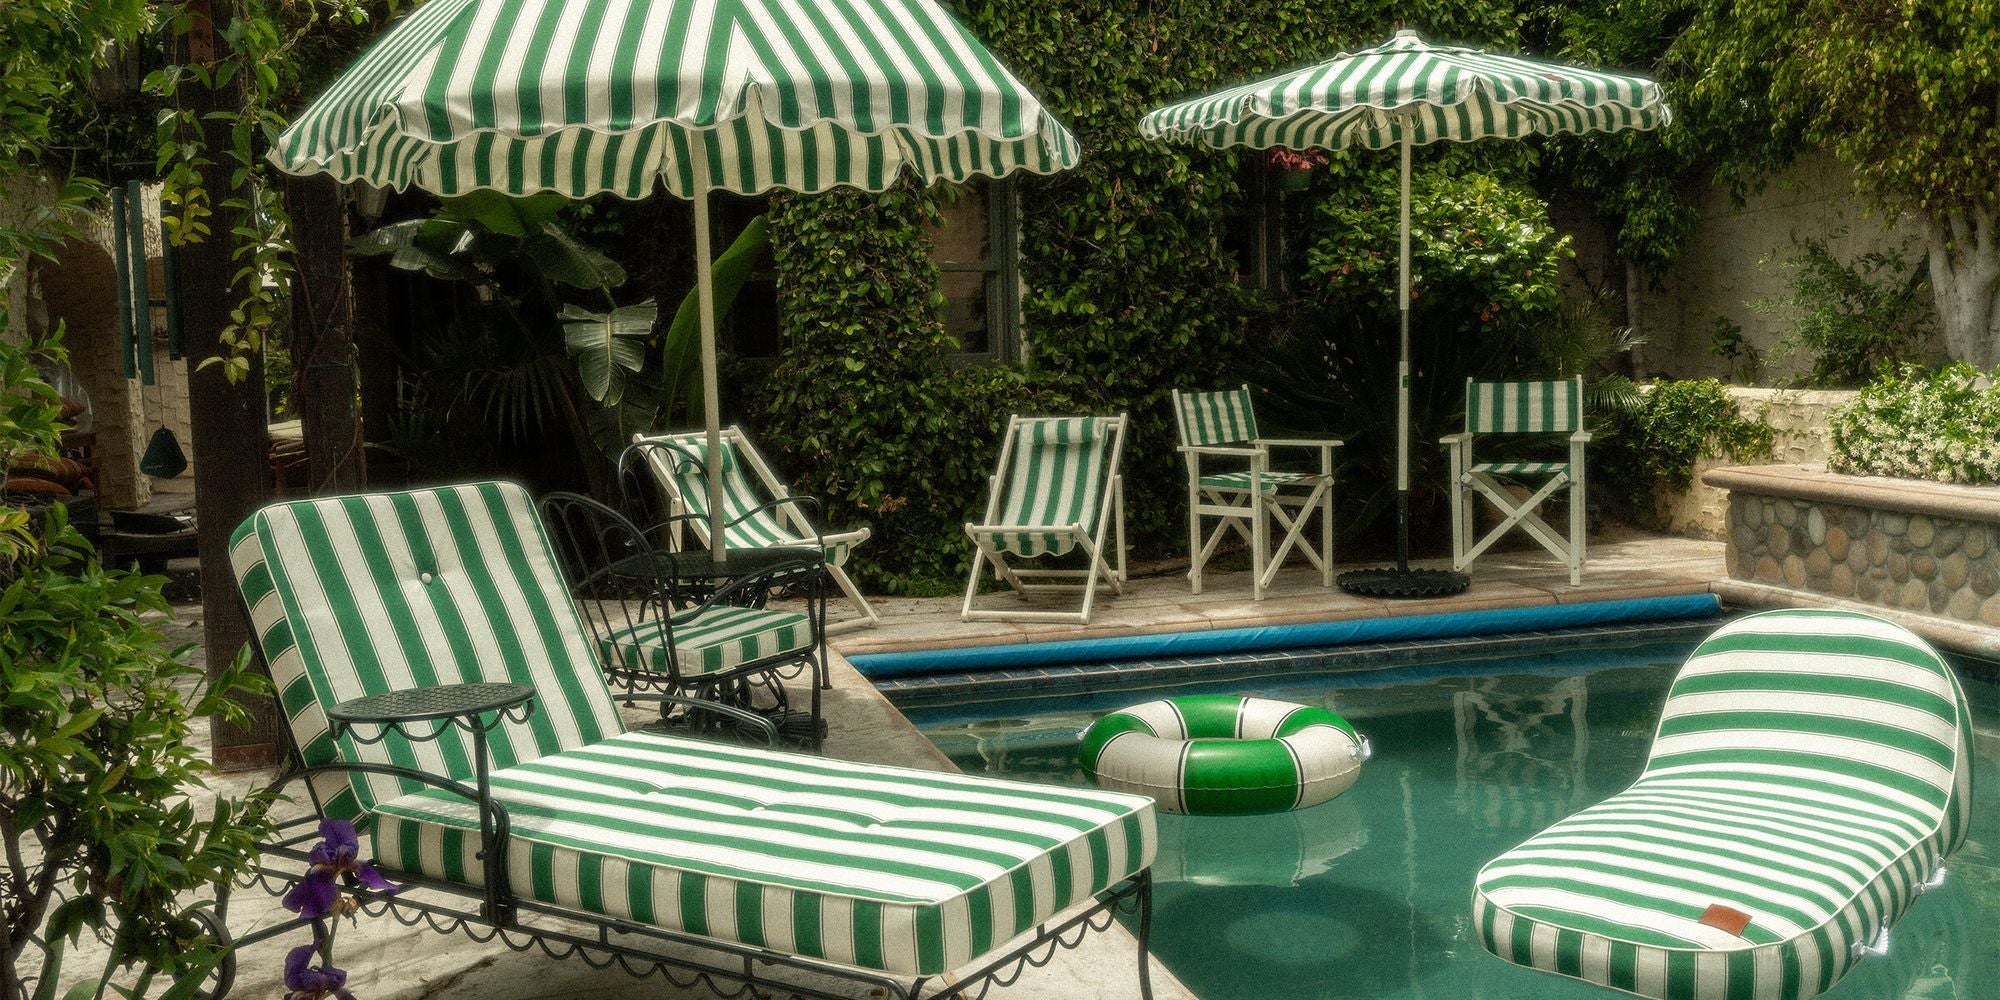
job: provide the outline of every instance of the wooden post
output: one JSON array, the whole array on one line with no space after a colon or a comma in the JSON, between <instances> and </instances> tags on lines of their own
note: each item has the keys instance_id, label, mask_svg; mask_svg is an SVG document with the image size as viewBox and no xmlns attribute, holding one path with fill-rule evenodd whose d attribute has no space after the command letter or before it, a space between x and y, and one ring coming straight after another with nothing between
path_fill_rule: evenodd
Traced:
<instances>
[{"instance_id":1,"label":"wooden post","mask_svg":"<svg viewBox=\"0 0 2000 1000\"><path fill-rule=\"evenodd\" d=\"M337 182L325 175L286 178L284 194L294 247L295 270L291 284L290 325L293 368L293 403L303 422L309 495L347 494L361 488L365 476L361 429L356 410L355 347L351 293L345 250L347 232L345 199Z\"/></svg>"},{"instance_id":2,"label":"wooden post","mask_svg":"<svg viewBox=\"0 0 2000 1000\"><path fill-rule=\"evenodd\" d=\"M188 105L197 115L210 162L200 173L210 210L208 238L181 247L178 274L186 339L206 653L211 676L234 659L251 634L231 569L228 541L237 524L265 503L270 491L266 407L261 356L252 356L249 376L231 385L221 364L202 367L201 361L217 353L220 333L229 323L234 302L232 246L240 212L226 204L239 194L231 190L230 122L211 118L212 113L241 111L240 83L212 91L190 80L183 90ZM277 704L267 699L253 699L248 720L240 726L212 718L214 761L223 769L247 769L275 764L281 732ZM190 60L212 59L219 40L209 0L189 0L185 8L191 19L187 45Z\"/></svg>"}]
</instances>

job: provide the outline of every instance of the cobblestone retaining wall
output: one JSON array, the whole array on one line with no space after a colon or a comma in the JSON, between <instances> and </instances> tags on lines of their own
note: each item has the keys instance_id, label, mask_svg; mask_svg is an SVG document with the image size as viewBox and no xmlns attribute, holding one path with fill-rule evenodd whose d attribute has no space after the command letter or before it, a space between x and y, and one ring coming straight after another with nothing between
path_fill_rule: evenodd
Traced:
<instances>
[{"instance_id":1,"label":"cobblestone retaining wall","mask_svg":"<svg viewBox=\"0 0 2000 1000\"><path fill-rule=\"evenodd\" d=\"M1933 616L2000 627L2000 515L2000 491L1917 483L1898 488L1898 481L1836 475L1793 468L1771 476L1775 468L1717 470L1708 481L1730 489L1727 565L1733 578Z\"/></svg>"}]
</instances>

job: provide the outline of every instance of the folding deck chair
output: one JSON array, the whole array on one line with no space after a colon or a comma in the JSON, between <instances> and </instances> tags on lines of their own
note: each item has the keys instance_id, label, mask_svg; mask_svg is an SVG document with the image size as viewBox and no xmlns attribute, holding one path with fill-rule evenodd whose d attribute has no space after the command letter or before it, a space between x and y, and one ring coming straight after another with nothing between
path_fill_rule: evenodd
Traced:
<instances>
[{"instance_id":1,"label":"folding deck chair","mask_svg":"<svg viewBox=\"0 0 2000 1000\"><path fill-rule=\"evenodd\" d=\"M364 891L364 905L486 940L496 927L518 949L536 940L555 957L579 951L596 966L615 960L637 974L681 968L676 980L739 996L746 983L787 995L915 997L933 977L964 969L939 995L977 994L1064 939L1107 925L1116 908L1139 913L1142 993L1149 993L1143 955L1155 834L1153 803L1145 797L841 761L625 727L615 702L637 697L722 713L755 730L759 716L670 694L612 695L529 495L513 484L483 483L410 492L304 500L271 506L247 519L232 539L233 568L289 722L297 764L272 789L305 792L314 813L283 824L278 842L261 846L264 887L282 893L301 878L319 817L353 818L368 836L377 865L404 890L393 896ZM844 985L774 980L773 969L836 976ZM240 946L300 929L282 921L237 939Z\"/></svg>"},{"instance_id":2,"label":"folding deck chair","mask_svg":"<svg viewBox=\"0 0 2000 1000\"><path fill-rule=\"evenodd\" d=\"M962 608L963 620L1001 620L1089 622L1100 581L1121 594L1126 574L1122 477L1118 470L1127 418L1123 413L1110 417L1011 417L991 485L984 522L966 522L965 529L977 548ZM1020 593L1081 592L1079 612L973 607L983 572L989 563L996 577ZM1036 565L1028 560L1052 560L1078 550L1088 562L1082 569ZM1115 545L1107 552L1106 530L1115 530Z\"/></svg>"},{"instance_id":3,"label":"folding deck chair","mask_svg":"<svg viewBox=\"0 0 2000 1000\"><path fill-rule=\"evenodd\" d=\"M1180 445L1188 470L1190 570L1192 593L1202 593L1202 569L1228 530L1233 531L1248 545L1252 554L1252 600L1259 600L1295 545L1321 573L1323 586L1334 586L1332 509L1333 497L1332 452L1344 442L1332 439L1270 439L1259 437L1248 384L1239 389L1208 392L1172 392ZM1317 450L1318 473L1272 469L1272 449ZM1231 460L1230 465L1249 465L1244 471L1202 471L1203 457ZM1303 544L1303 534L1317 513L1322 537L1317 549ZM1219 519L1206 539L1202 535L1200 522L1204 516ZM1275 520L1283 535L1274 549L1270 537L1270 524Z\"/></svg>"},{"instance_id":4,"label":"folding deck chair","mask_svg":"<svg viewBox=\"0 0 2000 1000\"><path fill-rule=\"evenodd\" d=\"M820 513L816 498L794 497L738 425L722 430L724 542L731 550L788 547L820 548L826 555L826 572L859 613L859 617L828 624L828 631L836 632L878 624L879 616L843 568L854 549L872 536L868 525L830 534L820 531L814 523ZM637 469L649 470L667 502L666 516L693 514L683 522L702 546L709 545L708 488L705 459L707 448L705 432L695 431L653 436L636 435L621 462L627 474Z\"/></svg>"},{"instance_id":5,"label":"folding deck chair","mask_svg":"<svg viewBox=\"0 0 2000 1000\"><path fill-rule=\"evenodd\" d=\"M1565 381L1490 383L1467 381L1464 431L1439 439L1449 454L1451 514L1454 569L1462 571L1506 533L1517 525L1568 566L1572 586L1579 585L1586 547L1584 446L1592 439L1583 424L1583 386L1581 376ZM1568 434L1568 461L1474 461L1475 437L1545 435ZM1535 512L1540 505L1565 489L1568 493L1569 532L1566 541ZM1474 543L1474 493L1486 498L1503 515L1500 523ZM1518 503L1501 480L1542 480L1540 487Z\"/></svg>"},{"instance_id":6,"label":"folding deck chair","mask_svg":"<svg viewBox=\"0 0 2000 1000\"><path fill-rule=\"evenodd\" d=\"M1722 627L1696 649L1672 685L1645 770L1627 790L1561 820L1486 865L1474 879L1473 926L1486 949L1509 962L1660 1000L1799 1000L1828 990L1864 957L1888 951L1888 932L1921 893L1943 884L1945 862L1965 841L1972 817L1972 722L1954 671L1928 644L1897 625L1855 612L1794 610L1753 614Z\"/></svg>"}]
</instances>

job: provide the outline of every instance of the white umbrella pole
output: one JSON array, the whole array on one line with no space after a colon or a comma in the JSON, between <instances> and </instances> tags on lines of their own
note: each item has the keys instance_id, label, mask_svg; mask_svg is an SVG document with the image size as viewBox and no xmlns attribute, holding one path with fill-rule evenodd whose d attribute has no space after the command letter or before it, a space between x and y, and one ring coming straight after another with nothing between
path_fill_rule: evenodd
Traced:
<instances>
[{"instance_id":1,"label":"white umbrella pole","mask_svg":"<svg viewBox=\"0 0 2000 1000\"><path fill-rule=\"evenodd\" d=\"M1398 516L1397 565L1399 570L1407 569L1409 549L1409 460L1411 353L1410 330L1410 270L1412 130L1414 123L1406 121L1401 146L1400 196L1400 258L1399 281L1400 355L1398 371L1397 429L1398 439L1397 512Z\"/></svg>"},{"instance_id":2,"label":"white umbrella pole","mask_svg":"<svg viewBox=\"0 0 2000 1000\"><path fill-rule=\"evenodd\" d=\"M719 563L725 559L723 500L723 475L715 330L716 320L713 290L711 243L708 197L709 181L705 147L696 142L692 157L693 193L693 226L695 234L696 280L700 319L700 358L703 376L703 399L706 436L706 468L708 481L709 547L712 559Z\"/></svg>"}]
</instances>

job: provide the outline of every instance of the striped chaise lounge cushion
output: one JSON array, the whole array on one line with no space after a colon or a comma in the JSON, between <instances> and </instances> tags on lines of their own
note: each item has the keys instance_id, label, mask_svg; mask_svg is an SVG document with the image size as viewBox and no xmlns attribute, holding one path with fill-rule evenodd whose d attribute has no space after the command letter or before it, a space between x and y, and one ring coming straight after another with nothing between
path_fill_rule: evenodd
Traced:
<instances>
[{"instance_id":1,"label":"striped chaise lounge cushion","mask_svg":"<svg viewBox=\"0 0 2000 1000\"><path fill-rule=\"evenodd\" d=\"M657 619L614 630L600 642L606 660L636 671L649 671L690 679L723 673L742 665L775 656L807 650L815 640L806 614L779 610L718 605L705 610L697 619L671 625L670 633ZM672 641L670 665L669 637Z\"/></svg>"},{"instance_id":2,"label":"striped chaise lounge cushion","mask_svg":"<svg viewBox=\"0 0 2000 1000\"><path fill-rule=\"evenodd\" d=\"M1970 719L1953 671L1926 643L1896 625L1866 615L1837 611L1781 611L1750 615L1718 630L1696 650L1671 687L1647 768L1631 788L1555 824L1487 865L1477 876L1473 911L1484 947L1510 962L1649 997L1700 1000L1784 1000L1814 996L1832 986L1859 960L1853 949L1899 920L1926 881L1963 842L1970 820Z\"/></svg>"},{"instance_id":3,"label":"striped chaise lounge cushion","mask_svg":"<svg viewBox=\"0 0 2000 1000\"><path fill-rule=\"evenodd\" d=\"M908 975L934 975L960 966L1148 865L1156 847L1150 799L830 760L635 731L497 772L491 780L513 826L506 861L513 891L536 900L783 952ZM479 880L477 815L462 798L424 791L386 803L378 809L377 855L399 867L475 885Z\"/></svg>"},{"instance_id":4,"label":"striped chaise lounge cushion","mask_svg":"<svg viewBox=\"0 0 2000 1000\"><path fill-rule=\"evenodd\" d=\"M529 496L512 484L487 483L412 492L293 501L264 509L245 522L232 541L233 566L302 757L309 766L338 760L397 764L471 783L471 742L455 729L428 743L390 737L370 746L329 734L325 710L343 700L398 689L470 681L510 681L534 687L536 710L527 720L502 722L490 735L494 796L508 808L512 834L506 856L511 888L522 897L802 956L905 975L934 975L962 966L1036 924L1150 865L1157 845L1152 801L1142 797L852 763L625 730ZM418 782L377 775L351 782L334 773L314 785L330 815L360 816L380 861L471 886L479 882L477 819L464 800L431 792Z\"/></svg>"}]
</instances>

